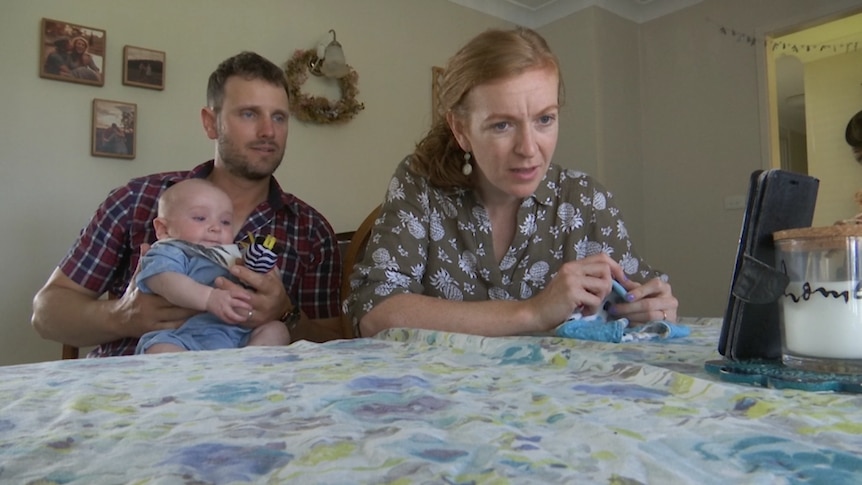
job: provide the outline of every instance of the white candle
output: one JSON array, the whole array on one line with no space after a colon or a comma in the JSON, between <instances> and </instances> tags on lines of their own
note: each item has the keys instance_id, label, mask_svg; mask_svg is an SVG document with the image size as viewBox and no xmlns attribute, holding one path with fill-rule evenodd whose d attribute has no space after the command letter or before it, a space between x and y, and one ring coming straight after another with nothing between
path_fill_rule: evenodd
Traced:
<instances>
[{"instance_id":1,"label":"white candle","mask_svg":"<svg viewBox=\"0 0 862 485\"><path fill-rule=\"evenodd\" d=\"M805 357L842 359L862 359L862 300L856 298L856 281L837 281L821 282L811 281L805 287L803 282L790 282L781 300L784 342L786 350L792 354Z\"/></svg>"}]
</instances>

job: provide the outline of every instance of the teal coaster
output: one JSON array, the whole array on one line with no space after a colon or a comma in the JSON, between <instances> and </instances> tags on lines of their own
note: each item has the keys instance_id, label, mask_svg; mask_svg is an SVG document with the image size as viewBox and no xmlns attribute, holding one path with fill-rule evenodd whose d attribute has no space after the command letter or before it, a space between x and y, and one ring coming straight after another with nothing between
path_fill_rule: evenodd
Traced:
<instances>
[{"instance_id":1,"label":"teal coaster","mask_svg":"<svg viewBox=\"0 0 862 485\"><path fill-rule=\"evenodd\" d=\"M705 370L719 377L724 381L780 389L792 389L808 391L826 391L850 393L862 393L862 375L848 374L823 373L792 368L785 366L779 361L757 360L738 361L722 360L710 360L705 363Z\"/></svg>"}]
</instances>

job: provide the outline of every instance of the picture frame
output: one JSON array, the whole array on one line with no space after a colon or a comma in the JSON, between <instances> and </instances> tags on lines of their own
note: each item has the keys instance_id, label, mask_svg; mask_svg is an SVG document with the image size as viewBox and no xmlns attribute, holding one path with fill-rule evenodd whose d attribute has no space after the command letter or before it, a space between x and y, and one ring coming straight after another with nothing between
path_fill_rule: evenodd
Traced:
<instances>
[{"instance_id":1,"label":"picture frame","mask_svg":"<svg viewBox=\"0 0 862 485\"><path fill-rule=\"evenodd\" d=\"M432 66L431 70L432 72L432 87L431 91L432 97L431 101L432 109L432 126L437 123L438 119L445 118L445 111L439 98L440 85L444 74L444 68L436 66Z\"/></svg>"},{"instance_id":2,"label":"picture frame","mask_svg":"<svg viewBox=\"0 0 862 485\"><path fill-rule=\"evenodd\" d=\"M128 159L134 159L136 155L136 138L137 104L103 99L93 99L92 108L91 154L95 156Z\"/></svg>"},{"instance_id":3,"label":"picture frame","mask_svg":"<svg viewBox=\"0 0 862 485\"><path fill-rule=\"evenodd\" d=\"M123 48L123 84L126 85L161 90L165 89L166 59L166 52L128 45Z\"/></svg>"},{"instance_id":4,"label":"picture frame","mask_svg":"<svg viewBox=\"0 0 862 485\"><path fill-rule=\"evenodd\" d=\"M105 30L53 19L42 18L40 34L39 76L43 78L99 86L104 85L107 34Z\"/></svg>"}]
</instances>

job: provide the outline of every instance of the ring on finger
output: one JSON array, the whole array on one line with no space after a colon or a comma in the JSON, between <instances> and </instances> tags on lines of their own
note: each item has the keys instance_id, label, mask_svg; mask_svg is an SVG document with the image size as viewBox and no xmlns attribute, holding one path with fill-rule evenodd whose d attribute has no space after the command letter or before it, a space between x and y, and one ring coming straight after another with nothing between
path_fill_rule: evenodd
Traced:
<instances>
[{"instance_id":1,"label":"ring on finger","mask_svg":"<svg viewBox=\"0 0 862 485\"><path fill-rule=\"evenodd\" d=\"M252 318L253 314L253 310L249 310L248 313L248 318L246 319L250 320Z\"/></svg>"},{"instance_id":2,"label":"ring on finger","mask_svg":"<svg viewBox=\"0 0 862 485\"><path fill-rule=\"evenodd\" d=\"M662 310L662 320L666 321L667 319L667 315L666 311Z\"/></svg>"}]
</instances>

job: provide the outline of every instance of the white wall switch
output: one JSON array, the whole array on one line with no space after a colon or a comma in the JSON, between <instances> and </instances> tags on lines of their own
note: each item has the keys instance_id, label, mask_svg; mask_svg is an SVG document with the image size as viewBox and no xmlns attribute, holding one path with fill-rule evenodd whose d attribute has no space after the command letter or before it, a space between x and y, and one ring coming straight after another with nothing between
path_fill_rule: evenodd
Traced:
<instances>
[{"instance_id":1,"label":"white wall switch","mask_svg":"<svg viewBox=\"0 0 862 485\"><path fill-rule=\"evenodd\" d=\"M745 208L747 201L746 196L742 195L732 195L724 198L724 210L741 210Z\"/></svg>"}]
</instances>

